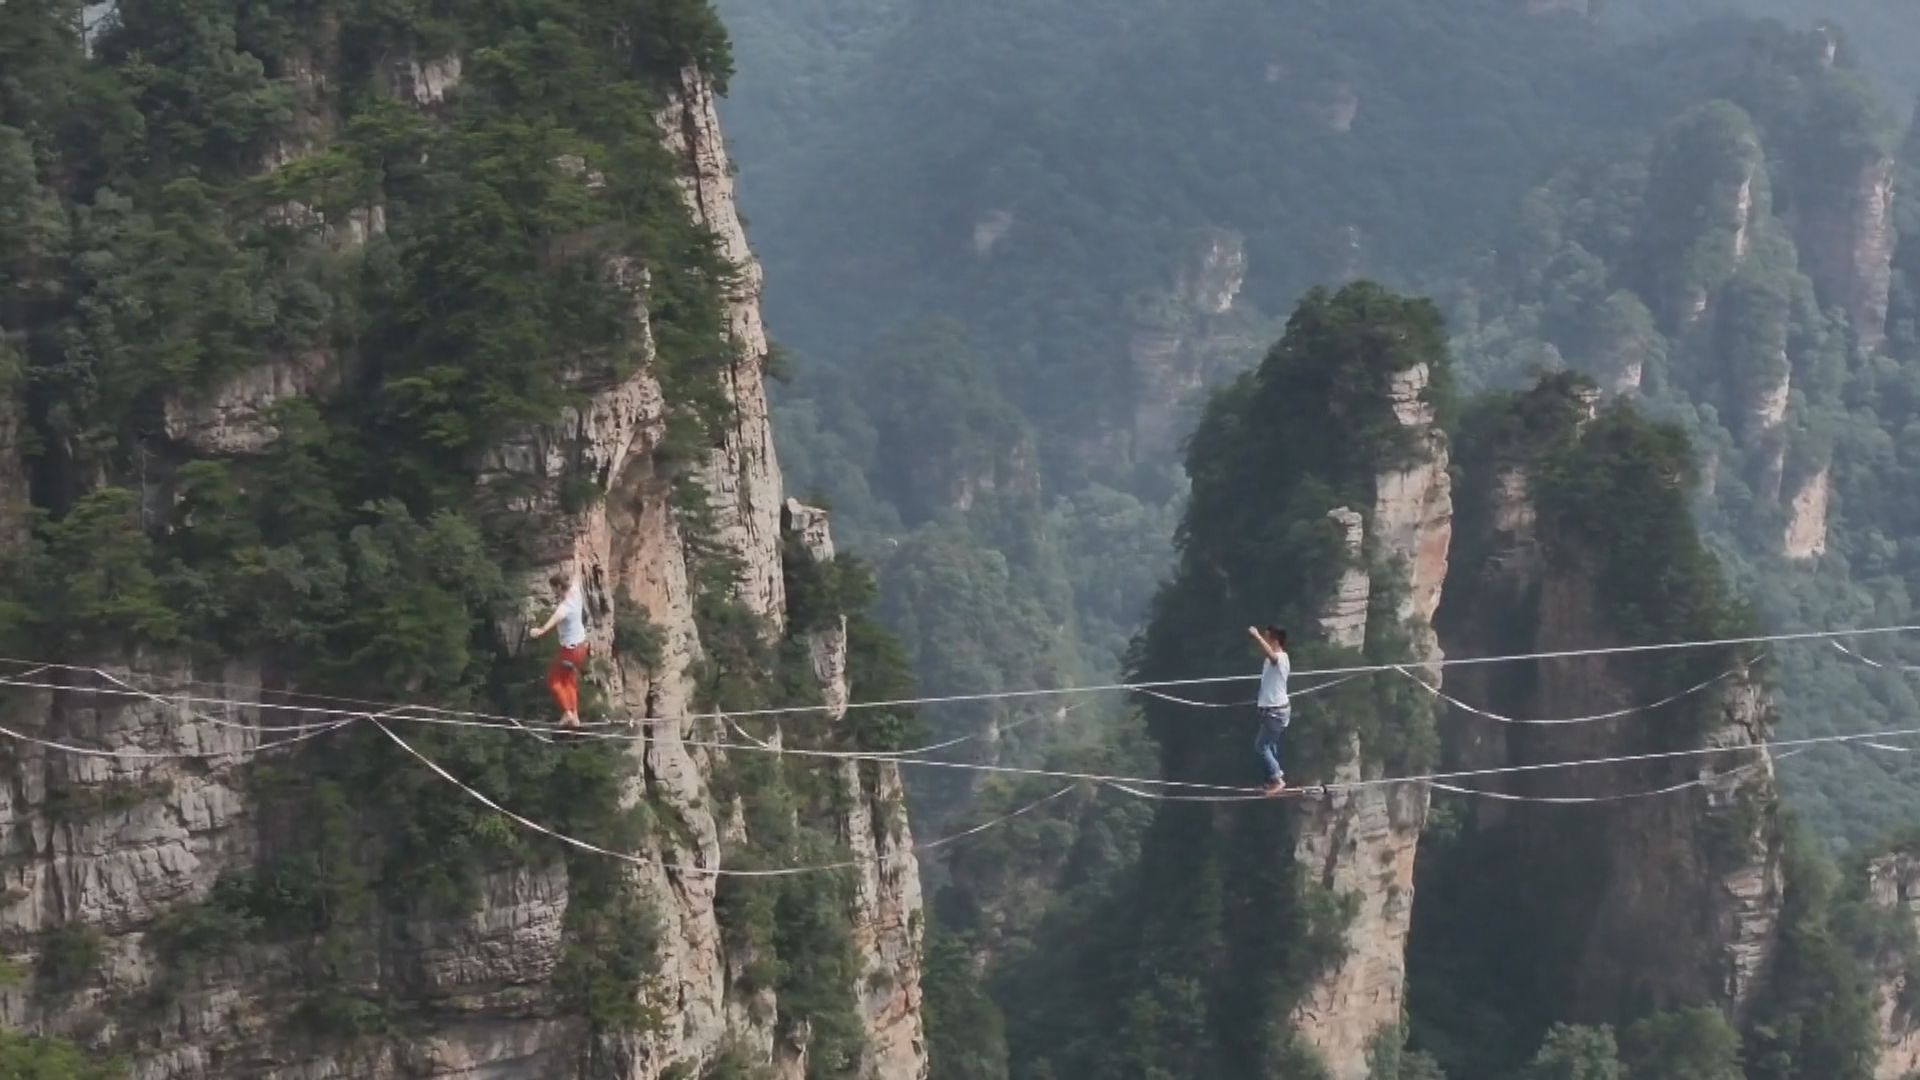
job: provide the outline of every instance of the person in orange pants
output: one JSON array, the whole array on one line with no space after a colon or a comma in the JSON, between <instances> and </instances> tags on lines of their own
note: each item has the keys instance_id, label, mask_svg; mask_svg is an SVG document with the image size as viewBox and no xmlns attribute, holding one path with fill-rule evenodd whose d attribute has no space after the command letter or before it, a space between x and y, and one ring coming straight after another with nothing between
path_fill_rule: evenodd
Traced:
<instances>
[{"instance_id":1,"label":"person in orange pants","mask_svg":"<svg viewBox=\"0 0 1920 1080\"><path fill-rule=\"evenodd\" d=\"M535 640L557 627L559 648L548 670L547 687L561 713L561 725L567 728L578 728L578 690L579 676L590 652L584 624L584 600L581 575L577 565L570 576L556 571L549 582L560 597L555 609L544 624L530 633Z\"/></svg>"}]
</instances>

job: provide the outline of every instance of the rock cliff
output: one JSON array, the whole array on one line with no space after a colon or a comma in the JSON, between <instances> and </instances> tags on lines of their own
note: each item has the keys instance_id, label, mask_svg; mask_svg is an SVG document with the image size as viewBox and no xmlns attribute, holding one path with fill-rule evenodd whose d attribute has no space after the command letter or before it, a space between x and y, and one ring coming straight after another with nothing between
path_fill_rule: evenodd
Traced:
<instances>
[{"instance_id":1,"label":"rock cliff","mask_svg":"<svg viewBox=\"0 0 1920 1080\"><path fill-rule=\"evenodd\" d=\"M1205 229L1193 234L1174 268L1170 288L1134 299L1129 350L1135 385L1131 456L1147 462L1172 454L1193 425L1206 390L1257 361L1263 343L1260 319L1238 302L1247 271L1244 236L1226 229Z\"/></svg>"},{"instance_id":2,"label":"rock cliff","mask_svg":"<svg viewBox=\"0 0 1920 1080\"><path fill-rule=\"evenodd\" d=\"M592 1024L555 985L569 962L578 881L551 853L488 868L463 913L369 909L344 940L234 941L188 968L171 957L168 934L230 878L286 853L311 824L281 820L265 799L273 769L302 770L299 747L256 761L249 752L311 715L261 706L282 701L272 669L243 655L217 663L139 652L88 658L127 683L185 686L208 679L239 704L43 693L9 702L8 726L123 756L77 756L15 743L0 768L0 820L6 839L0 918L7 953L39 974L30 987L0 993L0 1020L126 1053L139 1080L545 1076L645 1078L692 1075L731 1054L801 1077L809 1048L806 1018L786 1015L777 992L747 976L755 957L727 944L712 873L744 827L711 783L725 753L696 745L725 734L708 721L636 725L624 803L674 822L642 839L617 888L658 915L658 943L632 1028ZM635 363L627 373L571 372L572 403L553 421L519 429L481 452L475 473L484 496L532 526L517 586L534 595L550 569L584 566L596 685L612 721L682 716L696 709L699 669L710 648L697 621L692 552L663 449L672 406L656 372L651 281L619 263L611 268L628 296ZM731 345L722 380L728 410L717 440L694 466L711 500L712 541L737 569L734 597L775 635L788 619L783 539L822 563L833 558L824 513L784 501L763 383L767 345L759 314L760 269L745 244L707 76L688 67L672 83L656 116L688 208L734 268L723 300ZM838 838L859 865L844 918L860 963L845 997L865 1031L856 1071L871 1080L917 1080L927 1074L920 1015L921 892L896 769L851 763L828 774ZM208 388L166 402L163 434L171 455L246 457L272 441L272 407L288 399L325 397L343 376L344 356L324 351L274 357ZM818 696L838 721L850 696L845 626L807 635ZM302 1023L315 950L337 949L325 963L353 1000L378 1003L377 1015ZM431 110L461 79L460 57L391 64L396 99ZM268 158L275 168L317 151L333 128L325 116L308 115ZM640 658L615 643L615 627L638 612L659 632L658 656ZM10 415L0 412L0 513L13 504L18 451ZM499 646L517 650L535 613L532 606L498 623ZM360 211L359 240L384 228L385 214ZM595 497L569 496L585 480Z\"/></svg>"},{"instance_id":3,"label":"rock cliff","mask_svg":"<svg viewBox=\"0 0 1920 1080\"><path fill-rule=\"evenodd\" d=\"M1804 266L1818 288L1823 302L1846 310L1862 347L1873 351L1885 342L1895 248L1894 199L1895 160L1891 155L1874 154L1847 169L1843 180L1816 188L1798 210L1795 221L1796 237Z\"/></svg>"},{"instance_id":4,"label":"rock cliff","mask_svg":"<svg viewBox=\"0 0 1920 1080\"><path fill-rule=\"evenodd\" d=\"M1774 947L1783 889L1778 797L1769 756L1756 754L1667 759L1606 769L1542 770L1471 783L1515 795L1604 800L1686 784L1671 794L1584 806L1532 806L1511 814L1497 803L1467 799L1460 807L1490 866L1513 865L1568 879L1563 891L1519 901L1503 918L1541 937L1526 948L1540 958L1539 985L1560 986L1573 1016L1604 1021L1626 1000L1662 1007L1711 1002L1737 1015L1747 1003ZM1580 440L1597 417L1595 391L1543 385L1518 409L1539 418L1550 400L1561 418L1520 443L1470 463L1464 484L1475 495L1460 520L1455 572L1439 622L1450 649L1486 655L1592 648L1618 641L1613 614L1622 600L1605 569L1612 539L1583 536L1541 509L1534 471L1557 439ZM1454 671L1448 692L1470 703L1522 720L1621 714L1593 722L1528 727L1453 708L1442 729L1447 767L1473 769L1612 756L1677 745L1745 746L1765 739L1774 719L1768 694L1738 656L1720 657L1714 683L1660 710L1635 708L1687 687L1652 681L1645 662L1632 657L1585 656L1524 665L1475 667ZM1650 475L1639 481L1667 488L1676 521L1686 520L1675 477ZM1699 671L1655 668L1664 680L1703 679Z\"/></svg>"},{"instance_id":5,"label":"rock cliff","mask_svg":"<svg viewBox=\"0 0 1920 1080\"><path fill-rule=\"evenodd\" d=\"M1875 1006L1881 1052L1874 1071L1875 1080L1904 1080L1920 1070L1920 1017L1913 1012L1914 995L1920 988L1913 985L1915 973L1902 956L1879 957L1875 970ZM1874 907L1911 926L1920 926L1920 859L1909 851L1895 850L1873 858L1866 864L1866 900Z\"/></svg>"},{"instance_id":6,"label":"rock cliff","mask_svg":"<svg viewBox=\"0 0 1920 1080\"><path fill-rule=\"evenodd\" d=\"M1304 803L1297 826L1295 860L1310 880L1357 905L1345 931L1345 954L1311 984L1290 1019L1303 1041L1317 1052L1335 1080L1364 1080L1369 1074L1369 1051L1377 1039L1401 1023L1406 979L1406 948L1414 900L1414 867L1419 835L1426 819L1430 792L1422 785L1390 785L1343 791ZM1392 574L1399 598L1392 622L1412 633L1414 655L1427 664L1442 657L1431 627L1447 572L1453 518L1448 443L1427 400L1429 369L1422 363L1394 376L1390 388L1395 419L1412 433L1420 449L1406 465L1375 477L1375 501L1366 516L1348 507L1332 512L1345 533L1348 564L1321 620L1322 633L1333 643L1355 649L1365 642L1374 573ZM1357 740L1332 780L1340 783L1382 775L1379 766L1366 766ZM1305 698L1299 710L1308 714L1315 706Z\"/></svg>"}]
</instances>

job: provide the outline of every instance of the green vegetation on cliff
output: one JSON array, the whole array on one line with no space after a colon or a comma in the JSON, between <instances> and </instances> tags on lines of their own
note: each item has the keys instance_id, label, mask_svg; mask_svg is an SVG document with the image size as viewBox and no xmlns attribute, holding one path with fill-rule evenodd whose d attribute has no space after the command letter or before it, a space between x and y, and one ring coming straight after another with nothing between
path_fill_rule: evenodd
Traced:
<instances>
[{"instance_id":1,"label":"green vegetation on cliff","mask_svg":"<svg viewBox=\"0 0 1920 1080\"><path fill-rule=\"evenodd\" d=\"M855 694L906 697L904 660L871 619L872 584L853 563L817 568L797 549L783 553L794 606L789 633L777 636L734 598L741 569L718 548L694 463L735 421L722 381L736 357L723 303L735 272L685 201L681 159L657 117L701 82L722 90L733 67L727 38L706 0L558 0L460 6L186 0L114 6L88 27L78 0L29 0L0 8L0 431L25 433L0 464L0 489L32 499L29 535L1 554L0 638L9 654L190 672L236 657L260 664L267 685L541 715L540 661L516 641L519 577L560 555L545 541L607 493L578 440L555 434L561 477L515 465L516 444L646 366L667 398L666 438L651 460L690 551L702 647L699 707L817 703L807 637L848 616ZM379 964L385 926L464 913L499 873L562 874L569 898L555 996L599 1033L659 1030L659 919L622 867L533 836L453 790L365 723L248 774L268 845L204 902L169 910L146 943L157 973L148 1006L190 989L213 952L267 940L287 954L308 1030L345 1037L402 1032L417 1005ZM555 746L494 732L408 726L403 737L453 775L518 813L593 844L640 852L686 848L671 808L634 800L636 759L614 742ZM790 1030L812 1029L811 1076L844 1076L860 1055L858 961L845 923L851 888L839 877L793 877L777 888L764 943L748 917L728 929L753 941ZM803 776L731 777L755 829L727 858L745 864L843 858L835 789L816 764ZM892 747L912 734L912 717L876 709L824 736L834 746ZM619 657L651 669L664 644L643 610L619 612ZM91 985L93 961L42 972L40 985ZM51 791L49 804L95 813L86 792ZM610 711L590 678L583 712Z\"/></svg>"}]
</instances>

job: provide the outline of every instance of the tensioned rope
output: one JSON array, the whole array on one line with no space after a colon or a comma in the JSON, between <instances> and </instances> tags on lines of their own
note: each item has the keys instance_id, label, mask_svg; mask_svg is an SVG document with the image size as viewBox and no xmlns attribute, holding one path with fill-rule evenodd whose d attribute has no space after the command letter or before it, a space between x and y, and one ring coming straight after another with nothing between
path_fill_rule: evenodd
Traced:
<instances>
[{"instance_id":1,"label":"tensioned rope","mask_svg":"<svg viewBox=\"0 0 1920 1080\"><path fill-rule=\"evenodd\" d=\"M441 716L409 716L404 705L375 714L324 711L321 715L343 717L332 723L319 726L327 732L362 719L376 718L430 725L457 726L527 734L551 745L554 735L593 738L610 741L644 741L644 737L618 733L526 724L512 717L502 717L507 723L456 720ZM0 678L0 686L131 697L178 708L187 716L217 726L260 732L303 732L299 738L268 744L265 748L313 737L316 725L262 726L231 721L192 709L180 699L142 690L104 672L96 672L117 688L88 687ZM865 752L877 761L925 754L986 737L987 732L979 732L915 748ZM1001 733L1044 719L1060 720L1078 710L1083 703L1070 704L1051 713L1040 713L999 727ZM191 700L248 708L262 707L262 703L225 699L195 699ZM746 733L728 717L723 717L730 727L763 749L779 749Z\"/></svg>"},{"instance_id":2,"label":"tensioned rope","mask_svg":"<svg viewBox=\"0 0 1920 1080\"><path fill-rule=\"evenodd\" d=\"M1413 660L1294 671L1294 677L1360 675L1394 671L1405 667L1432 668L1587 657L1629 655L1700 648L1820 640L1832 641L1844 637L1920 632L1920 624L1900 625L1600 647L1477 657L1443 658L1430 661ZM1222 676L890 699L833 705L802 705L645 718L633 722L653 725L702 720L719 720L725 715L740 718L834 712L838 710L885 708L1110 692L1135 692L1186 686L1214 685L1258 680L1258 673ZM252 706L338 715L355 715L349 710L311 708L259 701ZM452 711L401 703L381 703L394 710L404 709L458 715ZM31 665L42 661L0 657L0 663ZM215 703L224 699L181 697L196 703ZM512 718L474 713L474 717L497 720Z\"/></svg>"},{"instance_id":3,"label":"tensioned rope","mask_svg":"<svg viewBox=\"0 0 1920 1080\"><path fill-rule=\"evenodd\" d=\"M320 726L305 733L284 739L260 743L251 747L212 751L196 751L186 750L168 751L116 750L85 747L25 734L0 726L0 736L56 750L85 756L134 760L208 760L231 757L244 757L300 742L337 730L355 721L347 719Z\"/></svg>"},{"instance_id":4,"label":"tensioned rope","mask_svg":"<svg viewBox=\"0 0 1920 1080\"><path fill-rule=\"evenodd\" d=\"M1721 680L1740 673L1762 657L1755 657L1755 660L1741 666L1699 683L1681 692L1646 705L1634 705L1606 713L1598 713L1589 717L1569 717L1569 719L1518 719L1501 715L1476 706L1444 693L1404 667L1398 667L1394 670L1412 680L1427 692L1452 703L1471 713L1506 723L1517 724L1565 724L1588 723L1621 717L1637 711L1650 711L1699 692ZM901 749L893 749L893 751L871 751L875 759L902 759L902 757L917 757L938 749L945 749L986 737L996 732L974 732L965 736L961 736L919 748ZM90 671L136 696L166 703L172 701L151 692L147 692L99 669L81 669L74 667L75 671ZM522 723L513 717L498 717L504 719L516 729L538 738L543 742L554 742L548 736L569 728L538 728ZM769 743L754 737L730 717L722 717L722 721L730 726L737 736L755 744L761 749L777 749ZM1333 687L1358 677L1356 675L1344 675L1315 686L1294 691L1294 696L1298 698L1312 694L1318 690L1328 690ZM1147 694L1183 705L1194 705L1194 707L1233 707L1233 705L1220 705L1211 701L1192 701L1165 694L1148 690ZM205 715L198 715L182 705L183 711L188 711L188 715L195 715L208 723L223 724L223 726L248 726L248 724L236 724ZM441 713L435 717L402 717L408 721L417 721L417 723L442 723L449 713ZM1038 714L1037 717L1029 717L1000 729L1003 732L1009 728L1041 719ZM1073 703L1058 713L1058 717L1063 717L1078 707L1082 703ZM259 728L259 730L307 730L307 724L301 724L300 728ZM387 715L394 715L394 709L390 709ZM8 684L8 680L0 680L0 684ZM485 724L497 728L498 724ZM618 738L630 738L630 736L618 736ZM20 680L13 680L14 685Z\"/></svg>"},{"instance_id":5,"label":"tensioned rope","mask_svg":"<svg viewBox=\"0 0 1920 1080\"><path fill-rule=\"evenodd\" d=\"M341 710L297 703L303 701L337 705L360 706L392 713L402 710L463 718L512 721L514 717L477 710L466 710L416 703L401 703L212 680L131 673L124 679L98 667L0 657L0 664L20 665L39 663L32 670L14 674L14 678L28 678L46 671L63 671L98 676L141 696L207 703L227 701L223 698L183 698L175 687L202 687L221 690L238 690L258 695L297 699L289 702L245 701L248 707L354 717L361 715L361 709ZM130 679L164 686L140 686ZM310 725L300 725L279 730L302 730Z\"/></svg>"},{"instance_id":6,"label":"tensioned rope","mask_svg":"<svg viewBox=\"0 0 1920 1080\"><path fill-rule=\"evenodd\" d=\"M1595 796L1557 796L1523 795L1459 786L1437 781L1425 781L1426 787L1450 793L1512 802L1581 805L1627 801L1659 796L1717 783L1808 752L1808 748L1800 748L1726 771L1656 789ZM1146 792L1116 782L1102 785L1141 799L1168 802L1197 802L1220 803L1270 800L1276 797L1259 792L1237 795L1192 795ZM1308 784L1292 790L1291 794L1324 795L1330 790L1341 790L1339 785ZM1900 749L1864 743L1881 749Z\"/></svg>"},{"instance_id":7,"label":"tensioned rope","mask_svg":"<svg viewBox=\"0 0 1920 1080\"><path fill-rule=\"evenodd\" d=\"M1920 727L1767 741L1733 746L1713 746L1607 757L1353 780L1316 786L1328 791L1345 791L1392 784L1421 783L1595 765L1607 765L1839 743L1853 743L1867 740L1920 736ZM894 756L882 751L840 751L801 747L774 747L741 743L683 738L676 740L682 746L728 751L758 752L843 760L860 760L998 774L1045 777L1091 783L1120 783L1230 794L1249 794L1258 789L1250 787L1185 781ZM379 719L512 731L517 729L507 725L399 715ZM630 741L642 738L614 733L576 730L570 733L577 738ZM104 688L52 687L80 693L111 693ZM359 719L377 720L372 714L360 714ZM540 728L532 730L558 732L566 729ZM18 681L0 680L0 685Z\"/></svg>"},{"instance_id":8,"label":"tensioned rope","mask_svg":"<svg viewBox=\"0 0 1920 1080\"><path fill-rule=\"evenodd\" d=\"M1652 760L1783 747L1803 748L1816 745L1858 742L1876 749L1889 749L1869 739L1920 736L1920 728L1914 728L1675 751L1472 770L1315 785L1312 789L1323 793L1399 783L1420 783L1465 794L1500 796L1505 795L1439 783L1443 780L1589 765ZM902 855L906 852L814 866L751 870L735 870L670 864L608 849L565 835L513 812L465 783L393 733L382 720L407 718L364 714L360 718L375 724L387 737L443 779L497 813L576 848L641 865L658 865L688 873L748 876L780 876L857 866ZM1067 777L1075 781L1052 795L962 833L907 850L924 850L984 831L1064 795L1084 781L1113 787L1137 796L1152 797L1125 785L1168 782L1137 778L1120 778L1006 767L980 767L983 771ZM1723 778L1732 773L1703 778L1652 791L1600 797L1509 796L1516 801L1547 802L1596 802L1662 795ZM113 754L26 736L0 727L1 734L76 753ZM793 749L717 744L717 749L760 749L776 753L798 753ZM901 764L950 765L957 764L912 759L892 759ZM316 735L352 722L346 721L312 733ZM1779 761L1803 751L1795 749L1774 759ZM1216 789L1250 794L1249 789L1221 788ZM1743 768L1764 766L1764 760ZM688 741L685 745L714 745Z\"/></svg>"},{"instance_id":9,"label":"tensioned rope","mask_svg":"<svg viewBox=\"0 0 1920 1080\"><path fill-rule=\"evenodd\" d=\"M1429 692L1466 711L1511 724L1573 724L1609 719L1640 711L1656 709L1703 690L1748 668L1745 664L1674 695L1646 705L1630 707L1586 717L1532 720L1507 717L1466 703L1439 690L1404 667L1394 669ZM100 668L83 668L72 665L60 665L68 670L89 672L133 695L164 704L173 704L175 700L139 687ZM310 731L312 726L305 723L281 727L243 724L196 712L182 702L182 712L218 726L266 731ZM978 732L912 749L878 752L889 757L913 757L983 738L996 732ZM1225 704L1195 701L1150 690L1142 692L1181 705L1204 708L1233 708L1252 703ZM515 728L551 745L550 734L569 729L538 729L510 716L497 716ZM1350 674L1294 691L1292 697L1302 697L1340 685L1360 676ZM747 733L731 716L725 716L722 720L740 736L765 748L770 745ZM1045 717L1043 713L999 727L998 734ZM434 713L436 719L458 715L484 715L443 710L425 710ZM1062 718L1085 703L1074 703L1056 714ZM402 709L388 709L385 715L411 720L415 718L396 716ZM29 685L17 680L0 680L0 685ZM30 684L49 688L53 684Z\"/></svg>"},{"instance_id":10,"label":"tensioned rope","mask_svg":"<svg viewBox=\"0 0 1920 1080\"><path fill-rule=\"evenodd\" d=\"M775 746L757 741L746 743L678 738L679 745L724 751L741 750L834 760L889 762L927 767L1038 776L1098 783L1117 782L1185 790L1247 794L1257 790L1249 787L1153 778L1085 774L903 756L900 751L829 750L809 747ZM393 709L386 718L396 721L435 726L447 726L515 733L564 734L574 738L627 743L646 741L646 736L612 732L473 720L462 720L437 716L410 716ZM0 679L0 685L27 686L60 691L154 698L150 695L100 687L76 687ZM347 719L370 718L365 714L350 714ZM227 704L246 705L218 699Z\"/></svg>"}]
</instances>

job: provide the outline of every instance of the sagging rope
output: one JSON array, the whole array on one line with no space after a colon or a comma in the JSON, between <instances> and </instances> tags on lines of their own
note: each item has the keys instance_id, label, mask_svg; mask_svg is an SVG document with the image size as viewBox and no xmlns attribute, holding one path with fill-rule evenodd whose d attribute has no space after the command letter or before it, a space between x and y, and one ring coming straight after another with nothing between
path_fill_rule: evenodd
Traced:
<instances>
[{"instance_id":1,"label":"sagging rope","mask_svg":"<svg viewBox=\"0 0 1920 1080\"><path fill-rule=\"evenodd\" d=\"M1205 702L1180 697L1151 689L1134 689L1137 694L1189 707L1215 709L1241 709L1251 707L1257 703L1252 699L1240 700L1229 703ZM1318 685L1291 690L1289 698L1298 698L1332 688L1360 677L1358 673L1343 676Z\"/></svg>"},{"instance_id":2,"label":"sagging rope","mask_svg":"<svg viewBox=\"0 0 1920 1080\"><path fill-rule=\"evenodd\" d=\"M895 758L916 757L991 736L996 737L1043 719L1061 721L1086 703L1082 702L1066 706L1050 714L1041 713L999 726L993 730L972 733L912 749L874 752L877 756ZM736 735L763 749L772 750L779 749L768 741L754 737L728 715L723 721Z\"/></svg>"},{"instance_id":3,"label":"sagging rope","mask_svg":"<svg viewBox=\"0 0 1920 1080\"><path fill-rule=\"evenodd\" d=\"M1431 789L1460 795L1512 802L1569 805L1582 805L1629 801L1671 794L1724 781L1805 753L1806 749L1796 749L1720 773L1704 776L1658 789L1597 796L1555 796L1521 795L1453 785L1438 781L1427 781L1423 784ZM1339 785L1310 784L1286 790L1276 797L1260 792L1231 796L1165 794L1143 791L1121 784L1112 783L1103 785L1141 799L1168 802L1198 802L1211 803L1265 801L1277 798L1324 795L1341 789Z\"/></svg>"},{"instance_id":4,"label":"sagging rope","mask_svg":"<svg viewBox=\"0 0 1920 1080\"><path fill-rule=\"evenodd\" d=\"M30 735L0 725L0 735L21 742L59 751L93 757L128 760L209 760L232 757L245 757L305 741L337 730L354 723L353 718L334 722L285 739L261 743L246 748L212 751L196 751L180 750L163 752L134 750L111 750L80 746Z\"/></svg>"},{"instance_id":5,"label":"sagging rope","mask_svg":"<svg viewBox=\"0 0 1920 1080\"><path fill-rule=\"evenodd\" d=\"M1142 778L1104 778L1093 775L985 766L985 771L1070 777L1076 780L1051 795L958 834L887 855L802 867L740 870L672 864L606 848L566 835L514 812L468 785L394 733L384 721L416 718L363 714L363 718L437 775L483 805L517 823L575 848L640 865L659 866L679 872L720 876L770 877L855 867L937 847L987 830L1061 797L1085 781L1111 787L1137 797L1166 798L1139 791L1129 785L1169 783ZM1390 778L1311 786L1322 794L1393 783L1424 783L1442 790L1529 802L1604 802L1666 794L1712 782L1767 763L1766 759L1735 770L1650 792L1584 797L1512 796L1437 783L1443 779L1506 774L1544 769L1765 749L1780 746L1806 747L1819 744L1857 742L1876 748L1883 746L1868 739L1920 735L1919 728L1911 729L1666 752ZM0 727L1 734L77 753L119 755L30 737ZM1250 801L1267 796L1244 789L1233 798L1207 797L1209 801ZM716 749L761 749L776 753L793 753L790 749L719 744ZM937 765L942 763L913 759L892 759L899 764ZM352 722L343 722L299 737L309 738ZM1772 760L1783 760L1802 751L1794 750ZM690 742L682 745L709 745Z\"/></svg>"},{"instance_id":6,"label":"sagging rope","mask_svg":"<svg viewBox=\"0 0 1920 1080\"><path fill-rule=\"evenodd\" d=\"M1428 661L1406 661L1295 671L1294 677L1376 674L1411 667L1434 668L1597 656L1612 656L1713 647L1835 639L1846 637L1920 632L1920 624L1903 625L1600 647L1478 657L1445 658ZM1214 685L1258 680L1259 674L1238 675L908 698L830 705L802 705L731 711L728 715L739 718L826 713L842 710L912 707L926 705L1112 692L1133 692L1187 686ZM438 709L434 707L389 703L385 707L474 719L512 720L495 714ZM723 713L711 712L647 718L632 723L654 725L703 720L721 720ZM261 701L254 706L354 716L354 711L316 709ZM45 662L1 657L0 662L24 666ZM200 704L222 700L216 698L188 698ZM70 670L98 670L74 667Z\"/></svg>"},{"instance_id":7,"label":"sagging rope","mask_svg":"<svg viewBox=\"0 0 1920 1080\"><path fill-rule=\"evenodd\" d=\"M1433 696L1465 712L1505 724L1531 726L1579 725L1620 718L1665 707L1749 670L1760 658L1753 659L1691 687L1651 703L1621 708L1607 712L1575 717L1544 719L1514 718L1475 706L1448 694L1407 668L1396 668L1398 672Z\"/></svg>"},{"instance_id":8,"label":"sagging rope","mask_svg":"<svg viewBox=\"0 0 1920 1080\"><path fill-rule=\"evenodd\" d=\"M1052 794L964 831L937 840L902 848L890 853L809 866L759 869L730 869L672 863L608 849L562 833L509 810L481 792L469 786L395 734L378 719L373 724L391 740L437 775L483 805L522 826L580 850L616 859L634 865L660 868L680 873L721 877L768 878L854 868L906 858L917 853L938 848L1001 825L1066 795L1082 785L1070 783Z\"/></svg>"},{"instance_id":9,"label":"sagging rope","mask_svg":"<svg viewBox=\"0 0 1920 1080\"><path fill-rule=\"evenodd\" d=\"M1133 777L897 756L887 751L829 750L806 747L778 747L709 740L677 738L679 745L723 751L766 752L823 759L886 762L925 767L1103 783L1113 782L1216 793L1249 794L1259 790L1251 787L1140 777ZM1356 780L1327 785L1328 790L1348 790L1398 783L1416 783L1591 765L1605 765L1737 752L1764 747L1788 747L1881 738L1920 736L1920 728L1810 737L1727 747L1706 747L1550 763L1539 763L1485 769ZM404 722L513 732L523 729L514 725L395 714L388 719ZM574 738L624 742L646 741L646 736L553 727L528 727L524 730L567 735ZM27 684L78 693L115 693L104 689ZM0 679L0 685L21 685L20 681ZM372 714L359 714L359 718L373 719Z\"/></svg>"},{"instance_id":10,"label":"sagging rope","mask_svg":"<svg viewBox=\"0 0 1920 1080\"><path fill-rule=\"evenodd\" d=\"M1846 646L1836 639L1829 641L1835 648L1843 654L1857 661L1877 669L1893 671L1910 672L1920 672L1920 665L1913 665L1878 661Z\"/></svg>"}]
</instances>

